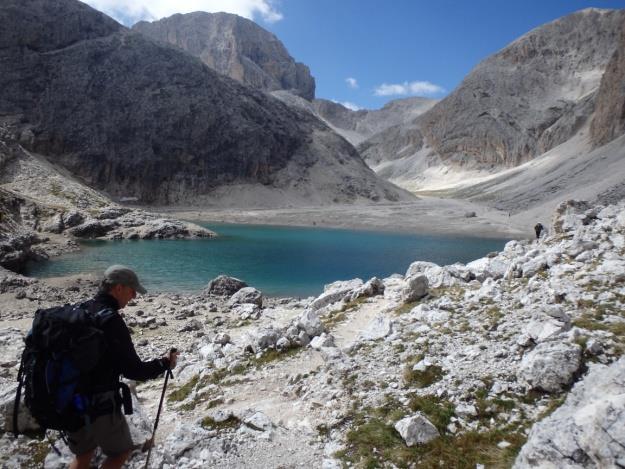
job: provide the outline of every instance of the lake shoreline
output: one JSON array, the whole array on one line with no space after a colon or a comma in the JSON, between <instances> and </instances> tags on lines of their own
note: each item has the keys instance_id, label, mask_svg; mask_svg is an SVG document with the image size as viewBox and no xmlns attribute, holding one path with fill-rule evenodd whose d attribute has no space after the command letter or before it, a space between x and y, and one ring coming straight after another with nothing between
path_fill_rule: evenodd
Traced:
<instances>
[{"instance_id":1,"label":"lake shoreline","mask_svg":"<svg viewBox=\"0 0 625 469\"><path fill-rule=\"evenodd\" d=\"M532 225L527 221L511 215L507 212L459 200L422 197L417 202L370 205L341 205L325 207L256 208L252 209L184 206L155 207L151 210L196 223L213 223L271 225L277 226L333 228L401 233L405 234L459 236L486 238L524 239L532 236ZM467 216L474 212L475 216Z\"/></svg>"}]
</instances>

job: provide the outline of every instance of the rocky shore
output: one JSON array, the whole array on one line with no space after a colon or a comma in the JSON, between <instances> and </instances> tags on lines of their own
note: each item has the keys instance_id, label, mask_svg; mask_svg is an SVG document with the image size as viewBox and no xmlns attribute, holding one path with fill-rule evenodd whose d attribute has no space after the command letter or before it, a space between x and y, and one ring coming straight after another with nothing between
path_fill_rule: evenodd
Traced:
<instances>
[{"instance_id":1,"label":"rocky shore","mask_svg":"<svg viewBox=\"0 0 625 469\"><path fill-rule=\"evenodd\" d=\"M549 236L536 241L510 241L503 251L464 265L441 266L415 261L405 273L381 279L339 281L328 285L317 299L268 298L245 283L226 277L214 279L200 295L149 294L125 309L125 318L141 356L155 357L174 344L183 352L166 400L151 467L392 467L620 467L625 460L625 358L621 358L625 350L625 204L602 207L571 201L561 204L555 214ZM45 443L21 435L17 440L7 431L22 337L36 308L84 298L95 292L95 279L73 277L53 284L0 271L0 339L4 352L0 365L2 425L0 466L5 467L60 467L69 457L66 448L59 457ZM137 411L133 417L135 441L139 447L148 437L163 382L133 383ZM128 467L142 467L146 457L137 449ZM24 429L31 425L23 416Z\"/></svg>"},{"instance_id":2,"label":"rocky shore","mask_svg":"<svg viewBox=\"0 0 625 469\"><path fill-rule=\"evenodd\" d=\"M82 239L170 239L212 237L216 234L198 225L155 214L142 210L121 206L102 194L69 177L37 155L24 150L19 142L19 138L7 125L0 125L0 266L18 272L23 272L27 262L44 260L63 253L79 249L78 241Z\"/></svg>"}]
</instances>

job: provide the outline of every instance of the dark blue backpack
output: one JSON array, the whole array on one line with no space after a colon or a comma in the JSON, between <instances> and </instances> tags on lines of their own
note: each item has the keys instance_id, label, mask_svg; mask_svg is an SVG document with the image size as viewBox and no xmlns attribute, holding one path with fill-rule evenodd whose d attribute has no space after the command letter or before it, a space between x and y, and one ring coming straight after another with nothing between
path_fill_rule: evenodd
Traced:
<instances>
[{"instance_id":1,"label":"dark blue backpack","mask_svg":"<svg viewBox=\"0 0 625 469\"><path fill-rule=\"evenodd\" d=\"M20 366L14 409L14 433L18 433L17 421L22 388L24 389L24 403L41 428L43 433L48 429L69 432L78 430L89 420L89 396L91 392L89 380L89 373L98 363L105 352L107 345L101 327L115 313L110 310L104 310L94 314L89 312L82 304L68 305L36 310L32 328L26 338Z\"/></svg>"}]
</instances>

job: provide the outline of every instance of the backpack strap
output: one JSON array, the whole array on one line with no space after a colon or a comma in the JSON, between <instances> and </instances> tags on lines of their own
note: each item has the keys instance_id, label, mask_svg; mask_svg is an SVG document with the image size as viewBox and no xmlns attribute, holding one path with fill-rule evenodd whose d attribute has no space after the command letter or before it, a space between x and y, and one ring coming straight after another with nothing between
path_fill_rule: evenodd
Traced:
<instances>
[{"instance_id":1,"label":"backpack strap","mask_svg":"<svg viewBox=\"0 0 625 469\"><path fill-rule=\"evenodd\" d=\"M105 308L94 314L97 319L98 326L101 326L110 320L117 314L119 314L117 312L110 308Z\"/></svg>"}]
</instances>

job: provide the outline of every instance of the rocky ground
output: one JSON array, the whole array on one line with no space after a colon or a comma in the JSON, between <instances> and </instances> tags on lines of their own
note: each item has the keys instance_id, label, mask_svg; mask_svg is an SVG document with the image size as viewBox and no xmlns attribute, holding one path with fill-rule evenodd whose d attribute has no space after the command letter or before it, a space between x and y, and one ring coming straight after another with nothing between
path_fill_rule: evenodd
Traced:
<instances>
[{"instance_id":1,"label":"rocky ground","mask_svg":"<svg viewBox=\"0 0 625 469\"><path fill-rule=\"evenodd\" d=\"M7 126L0 125L0 266L23 273L27 262L41 260L67 252L79 249L78 240L85 239L156 239L210 237L215 233L194 224L136 209L121 206L111 201L107 196L88 187L52 165L39 155L25 151Z\"/></svg>"},{"instance_id":2,"label":"rocky ground","mask_svg":"<svg viewBox=\"0 0 625 469\"><path fill-rule=\"evenodd\" d=\"M379 279L334 282L317 299L266 298L257 290L225 277L212 281L201 294L190 296L153 294L139 299L123 311L140 354L149 359L176 345L183 352L169 389L150 466L163 468L184 467L520 467L625 467L625 321L625 205L591 206L582 202L567 202L558 207L549 236L536 241L510 241L503 251L464 265L441 266L415 261L406 273ZM0 365L4 433L0 437L1 467L61 467L69 455L60 442L61 457L52 452L47 442L20 436L17 440L6 430L23 334L29 326L34 308L87 297L95 291L95 279L73 277L52 283L29 279L4 271L0 275L0 339L4 352ZM149 435L163 380L136 384L136 413L133 418L135 441L139 447ZM128 467L143 467L146 455L136 450Z\"/></svg>"}]
</instances>

